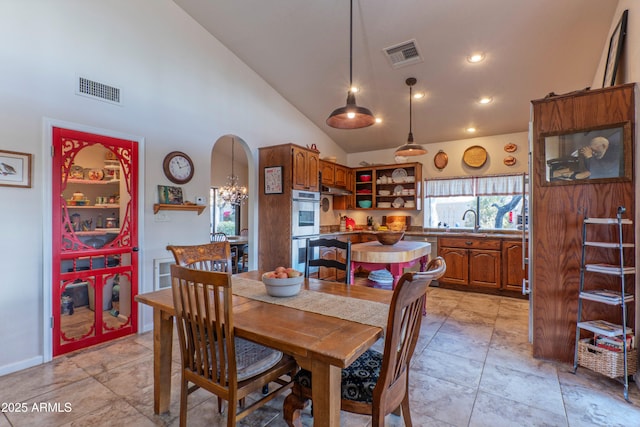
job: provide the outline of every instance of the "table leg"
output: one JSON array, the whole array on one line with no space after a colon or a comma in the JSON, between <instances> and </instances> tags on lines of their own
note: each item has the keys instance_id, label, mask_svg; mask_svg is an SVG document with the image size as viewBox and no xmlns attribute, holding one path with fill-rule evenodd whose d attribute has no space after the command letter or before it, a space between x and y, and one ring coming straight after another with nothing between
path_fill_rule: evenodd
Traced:
<instances>
[{"instance_id":1,"label":"table leg","mask_svg":"<svg viewBox=\"0 0 640 427\"><path fill-rule=\"evenodd\" d=\"M312 375L313 379L312 386L312 394L314 421L314 427L340 427L341 368L316 360L312 360Z\"/></svg>"},{"instance_id":2,"label":"table leg","mask_svg":"<svg viewBox=\"0 0 640 427\"><path fill-rule=\"evenodd\" d=\"M162 414L169 411L171 390L171 377L173 329L173 316L155 307L153 312L154 320L154 331L153 331L154 345L154 414Z\"/></svg>"}]
</instances>

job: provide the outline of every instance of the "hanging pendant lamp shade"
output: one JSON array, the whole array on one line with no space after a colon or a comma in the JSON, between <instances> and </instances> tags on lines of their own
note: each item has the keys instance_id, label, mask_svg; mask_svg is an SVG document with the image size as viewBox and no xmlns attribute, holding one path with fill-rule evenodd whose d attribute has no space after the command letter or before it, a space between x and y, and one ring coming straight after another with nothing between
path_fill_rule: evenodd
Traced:
<instances>
[{"instance_id":1,"label":"hanging pendant lamp shade","mask_svg":"<svg viewBox=\"0 0 640 427\"><path fill-rule=\"evenodd\" d=\"M333 128L344 129L356 129L374 125L375 119L371 111L367 108L357 106L355 96L351 88L348 92L346 106L335 109L326 120L326 123ZM350 52L349 56L350 88L352 87L352 74L353 26L353 0L350 0Z\"/></svg>"},{"instance_id":2,"label":"hanging pendant lamp shade","mask_svg":"<svg viewBox=\"0 0 640 427\"><path fill-rule=\"evenodd\" d=\"M395 156L416 156L426 154L427 150L423 148L421 144L415 144L412 131L412 86L416 84L417 79L413 78L407 78L406 83L409 87L409 132L408 136L407 143L399 147L395 152Z\"/></svg>"}]
</instances>

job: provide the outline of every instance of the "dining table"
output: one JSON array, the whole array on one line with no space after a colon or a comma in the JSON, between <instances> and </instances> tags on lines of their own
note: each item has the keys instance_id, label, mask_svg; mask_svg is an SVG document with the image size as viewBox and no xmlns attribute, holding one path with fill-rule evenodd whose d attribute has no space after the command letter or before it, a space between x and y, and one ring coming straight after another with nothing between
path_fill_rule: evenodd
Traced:
<instances>
[{"instance_id":1,"label":"dining table","mask_svg":"<svg viewBox=\"0 0 640 427\"><path fill-rule=\"evenodd\" d=\"M370 271L381 269L388 269L393 277L393 289L406 268L409 268L420 262L420 271L424 271L429 260L429 255L431 251L431 244L423 241L408 241L402 240L392 245L385 245L377 241L373 241L355 244L351 244L351 264L350 269L351 279L351 283L354 283L354 276L358 266Z\"/></svg>"},{"instance_id":2,"label":"dining table","mask_svg":"<svg viewBox=\"0 0 640 427\"><path fill-rule=\"evenodd\" d=\"M313 373L312 395L314 410L314 426L340 426L341 370L353 362L384 335L389 304L393 294L387 290L361 286L352 286L305 277L300 294L287 298L275 298L267 295L261 282L262 271L250 271L232 276L234 328L235 335L276 349L293 356L301 367ZM153 308L154 413L161 414L169 410L171 390L171 375L174 307L171 288L137 295L135 301Z\"/></svg>"}]
</instances>

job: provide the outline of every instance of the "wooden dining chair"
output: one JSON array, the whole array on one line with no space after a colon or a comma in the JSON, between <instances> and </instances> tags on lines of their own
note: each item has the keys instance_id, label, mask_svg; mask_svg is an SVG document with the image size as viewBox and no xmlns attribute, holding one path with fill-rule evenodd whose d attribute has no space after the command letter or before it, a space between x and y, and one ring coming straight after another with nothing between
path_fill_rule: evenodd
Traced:
<instances>
[{"instance_id":1,"label":"wooden dining chair","mask_svg":"<svg viewBox=\"0 0 640 427\"><path fill-rule=\"evenodd\" d=\"M409 404L409 371L411 359L415 348L422 320L422 310L425 303L424 296L431 281L441 277L447 268L443 258L437 257L431 264L431 269L424 272L411 272L403 274L394 290L389 310L383 354L371 349L365 352L348 367L342 370L342 383L341 410L372 416L372 427L383 427L385 416L400 409L406 426L412 427ZM283 411L285 420L288 426L301 426L300 412L311 398L312 377L309 371L302 369L296 374L291 394L285 399Z\"/></svg>"},{"instance_id":2,"label":"wooden dining chair","mask_svg":"<svg viewBox=\"0 0 640 427\"><path fill-rule=\"evenodd\" d=\"M212 242L227 241L228 239L227 234L223 232L216 232L212 234L211 239Z\"/></svg>"},{"instance_id":3,"label":"wooden dining chair","mask_svg":"<svg viewBox=\"0 0 640 427\"><path fill-rule=\"evenodd\" d=\"M238 253L238 249L235 245L230 248L231 253L232 267L232 272L237 274L238 270L238 264L239 258ZM212 234L211 239L212 242L228 241L228 237L226 233L222 232L217 232Z\"/></svg>"},{"instance_id":4,"label":"wooden dining chair","mask_svg":"<svg viewBox=\"0 0 640 427\"><path fill-rule=\"evenodd\" d=\"M177 264L181 266L202 270L223 272L227 273L232 271L232 259L230 249L229 241L222 241L210 243L184 246L170 245L165 248L171 251Z\"/></svg>"},{"instance_id":5,"label":"wooden dining chair","mask_svg":"<svg viewBox=\"0 0 640 427\"><path fill-rule=\"evenodd\" d=\"M341 282L343 281L347 284L351 283L350 265L351 263L351 240L343 241L336 239L330 239L323 238L319 239L307 239L306 249L305 277L309 277L312 267L318 267L318 279Z\"/></svg>"},{"instance_id":6,"label":"wooden dining chair","mask_svg":"<svg viewBox=\"0 0 640 427\"><path fill-rule=\"evenodd\" d=\"M232 303L231 274L192 269L172 264L171 269L173 300L181 355L180 426L185 427L187 420L187 395L201 387L218 397L219 412L223 412L221 400L227 401L227 427L233 427L239 421L290 387L297 368L295 359L276 350L235 336ZM239 408L237 403L253 392L259 398L248 406ZM261 395L259 391L273 382L277 386L266 395Z\"/></svg>"}]
</instances>

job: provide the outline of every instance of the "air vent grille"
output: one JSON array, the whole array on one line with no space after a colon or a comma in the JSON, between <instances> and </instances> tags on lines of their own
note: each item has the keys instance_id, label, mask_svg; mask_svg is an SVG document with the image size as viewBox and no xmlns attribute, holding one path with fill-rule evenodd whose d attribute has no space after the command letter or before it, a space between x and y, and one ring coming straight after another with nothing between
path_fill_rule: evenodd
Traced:
<instances>
[{"instance_id":1,"label":"air vent grille","mask_svg":"<svg viewBox=\"0 0 640 427\"><path fill-rule=\"evenodd\" d=\"M120 88L94 81L80 76L78 80L77 94L112 103L119 104L121 103L121 92Z\"/></svg>"},{"instance_id":2,"label":"air vent grille","mask_svg":"<svg viewBox=\"0 0 640 427\"><path fill-rule=\"evenodd\" d=\"M390 63L393 68L398 68L412 64L422 62L423 60L420 56L417 45L415 40L411 40L383 49Z\"/></svg>"}]
</instances>

